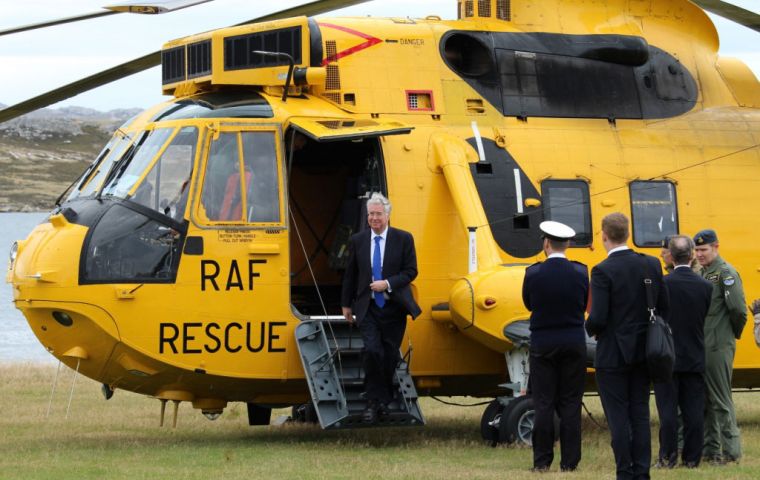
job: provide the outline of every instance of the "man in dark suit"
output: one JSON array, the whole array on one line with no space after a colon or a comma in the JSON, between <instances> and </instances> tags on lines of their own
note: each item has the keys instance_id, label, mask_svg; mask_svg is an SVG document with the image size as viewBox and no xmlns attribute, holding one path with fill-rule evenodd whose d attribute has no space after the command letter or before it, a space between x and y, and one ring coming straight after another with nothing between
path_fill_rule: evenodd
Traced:
<instances>
[{"instance_id":1,"label":"man in dark suit","mask_svg":"<svg viewBox=\"0 0 760 480\"><path fill-rule=\"evenodd\" d=\"M584 329L584 314L587 305L589 284L587 267L581 263L569 261L566 257L565 252L576 232L570 227L555 221L544 221L539 227L543 233L543 248L548 260L531 265L526 269L522 293L525 306L531 311L530 324L531 337L530 346L531 393L535 409L535 423L532 431L533 471L548 471L553 460L554 430L554 415L556 410L560 420L561 471L574 471L581 458L581 410L586 368L586 343Z\"/></svg>"},{"instance_id":2,"label":"man in dark suit","mask_svg":"<svg viewBox=\"0 0 760 480\"><path fill-rule=\"evenodd\" d=\"M689 236L678 235L670 238L669 247L674 266L673 272L663 278L668 292L670 307L669 324L673 333L676 357L672 382L654 383L657 406L660 417L660 451L657 466L671 468L676 465L678 453L678 436L677 411L680 406L684 427L684 441L682 455L683 466L696 468L701 461L703 442L705 387L703 376L705 369L704 323L712 299L712 285L692 270L691 263L694 257L694 243Z\"/></svg>"},{"instance_id":3,"label":"man in dark suit","mask_svg":"<svg viewBox=\"0 0 760 480\"><path fill-rule=\"evenodd\" d=\"M378 413L385 413L387 404L393 399L393 375L400 359L399 349L405 331L407 315L418 316L421 312L411 293L410 284L417 276L416 254L413 237L409 232L389 227L390 202L379 193L373 193L367 204L369 230L365 230L352 236L349 243L349 258L343 281L341 302L343 315L348 322L353 322L355 316L364 344L363 361L366 393L368 404L363 414L363 420L367 423L375 423Z\"/></svg>"},{"instance_id":4,"label":"man in dark suit","mask_svg":"<svg viewBox=\"0 0 760 480\"><path fill-rule=\"evenodd\" d=\"M591 311L585 326L589 334L598 340L595 361L596 379L603 407L609 425L618 479L648 479L651 459L651 438L649 422L649 391L650 379L645 356L645 347L649 316L644 278L651 279L658 312L663 318L668 319L668 297L657 258L636 253L626 246L629 235L629 219L621 213L612 213L602 219L602 241L609 257L594 267L591 274Z\"/></svg>"}]
</instances>

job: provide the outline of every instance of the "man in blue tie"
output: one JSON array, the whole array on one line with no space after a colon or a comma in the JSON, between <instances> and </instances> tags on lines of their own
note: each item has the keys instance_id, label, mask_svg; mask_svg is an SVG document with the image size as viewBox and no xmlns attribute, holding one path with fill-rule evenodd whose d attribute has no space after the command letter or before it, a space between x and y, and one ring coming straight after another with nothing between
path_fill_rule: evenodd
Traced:
<instances>
[{"instance_id":1,"label":"man in blue tie","mask_svg":"<svg viewBox=\"0 0 760 480\"><path fill-rule=\"evenodd\" d=\"M368 222L370 228L353 235L349 243L349 258L343 281L341 298L342 312L348 322L353 323L354 317L362 336L364 347L363 362L366 392L368 404L363 414L364 423L375 423L379 414L383 414L394 396L393 375L400 359L399 350L405 330L407 315L417 316L421 311L414 299L409 285L417 276L416 253L412 234L389 226L390 202L381 194L373 193L367 202Z\"/></svg>"}]
</instances>

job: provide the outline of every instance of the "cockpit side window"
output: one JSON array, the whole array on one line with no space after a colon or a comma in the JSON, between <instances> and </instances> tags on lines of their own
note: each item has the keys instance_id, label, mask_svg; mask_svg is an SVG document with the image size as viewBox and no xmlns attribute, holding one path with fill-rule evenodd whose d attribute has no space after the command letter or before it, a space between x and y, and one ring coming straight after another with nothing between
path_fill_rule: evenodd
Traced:
<instances>
[{"instance_id":1,"label":"cockpit side window","mask_svg":"<svg viewBox=\"0 0 760 480\"><path fill-rule=\"evenodd\" d=\"M242 185L239 147L237 133L222 133L211 145L204 179L201 202L207 219L213 221L242 221L243 206L242 201ZM246 175L249 179L251 175Z\"/></svg>"},{"instance_id":2,"label":"cockpit side window","mask_svg":"<svg viewBox=\"0 0 760 480\"><path fill-rule=\"evenodd\" d=\"M174 130L173 126L164 128L157 128L149 132L148 136L142 144L138 146L132 157L123 163L120 167L104 190L103 194L126 198L129 193L135 185L151 162L159 152Z\"/></svg>"},{"instance_id":3,"label":"cockpit side window","mask_svg":"<svg viewBox=\"0 0 760 480\"><path fill-rule=\"evenodd\" d=\"M253 175L252 181L248 182L246 194L247 206L246 220L250 223L268 222L266 223L280 222L279 195L279 186L277 170L277 163L274 134L270 132L242 132L244 163L246 172L251 171Z\"/></svg>"},{"instance_id":4,"label":"cockpit side window","mask_svg":"<svg viewBox=\"0 0 760 480\"><path fill-rule=\"evenodd\" d=\"M241 132L223 132L211 143L202 188L199 211L201 219L213 222L248 224L255 223L281 223L280 203L279 199L280 191L278 174L275 133L271 131L243 131Z\"/></svg>"},{"instance_id":5,"label":"cockpit side window","mask_svg":"<svg viewBox=\"0 0 760 480\"><path fill-rule=\"evenodd\" d=\"M178 132L156 162L135 191L131 200L168 216L177 221L182 221L187 201L193 162L195 155L198 138L198 130L194 127L185 127Z\"/></svg>"}]
</instances>

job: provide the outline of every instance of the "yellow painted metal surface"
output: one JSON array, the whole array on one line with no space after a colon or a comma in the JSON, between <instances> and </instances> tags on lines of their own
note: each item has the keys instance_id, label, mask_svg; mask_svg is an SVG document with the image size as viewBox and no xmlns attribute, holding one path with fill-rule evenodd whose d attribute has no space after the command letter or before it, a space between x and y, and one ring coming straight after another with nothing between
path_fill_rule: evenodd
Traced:
<instances>
[{"instance_id":1,"label":"yellow painted metal surface","mask_svg":"<svg viewBox=\"0 0 760 480\"><path fill-rule=\"evenodd\" d=\"M315 139L328 134L328 125L316 132L319 120L332 119L414 128L410 134L380 137L389 197L393 203L392 224L414 233L420 272L413 289L424 314L409 325L403 345L414 344L413 372L423 393L489 393L488 381L505 377L503 352L512 347L501 332L508 323L529 318L519 296L524 266L542 258L514 258L496 245L468 168L480 155L467 141L475 130L510 153L536 188L546 179L579 179L589 182L593 228L592 246L571 249L568 256L591 266L605 258L598 229L602 216L617 210L630 215L629 182L639 179L666 179L676 184L679 228L685 234L709 227L719 231L722 256L740 270L748 299L760 297L760 251L754 245L752 228L760 219L755 193L760 187L760 112L757 108L758 81L746 75L746 67L717 58L718 35L706 15L687 0L613 0L606 2L559 0L513 1L512 21L477 18L458 21L356 18L318 19L323 42L332 44L326 83L308 86L285 102L264 88L282 83L283 68L264 69L253 77L227 71L163 87L176 95L220 88L229 82L260 86L275 116L261 119L188 119L151 123L159 105L124 128L130 133L163 126L195 126L200 133L186 213L188 236L203 238L203 255L183 255L174 284L79 284L80 254L88 230L58 215L37 227L21 245L13 271L14 299L43 345L70 366L81 360L81 373L110 385L170 400L193 401L199 408L220 409L229 401L292 403L307 400L308 392L292 331L300 321L291 308L290 281L293 227L287 208L284 132L294 124L313 130ZM505 117L443 63L439 49L440 37L452 29L637 35L675 56L698 81L699 98L692 112L666 119L628 120ZM243 221L210 221L199 199L210 144L221 132L271 132L277 139L280 221L252 226ZM760 351L753 344L750 321L737 350L735 365L744 385L760 386ZM214 37L214 52L219 52L223 36L306 24L303 18L203 34L169 43L167 49ZM478 226L478 271L469 274L467 226ZM68 328L52 318L56 310L74 318ZM214 283L209 279L212 260L218 268ZM525 206L540 207L539 199L525 199ZM433 306L447 303L450 310L433 312ZM78 347L87 355L65 356ZM420 104L410 109L410 94ZM486 309L485 297L496 301Z\"/></svg>"}]
</instances>

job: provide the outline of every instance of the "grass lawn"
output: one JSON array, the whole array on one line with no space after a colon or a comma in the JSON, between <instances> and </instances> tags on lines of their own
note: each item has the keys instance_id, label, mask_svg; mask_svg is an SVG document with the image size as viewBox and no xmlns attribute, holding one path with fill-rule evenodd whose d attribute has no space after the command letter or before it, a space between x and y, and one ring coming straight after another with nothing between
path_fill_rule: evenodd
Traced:
<instances>
[{"instance_id":1,"label":"grass lawn","mask_svg":"<svg viewBox=\"0 0 760 480\"><path fill-rule=\"evenodd\" d=\"M157 400L117 390L112 400L104 401L97 383L78 376L68 420L65 416L73 371L63 368L49 417L45 418L55 366L46 365L0 364L0 478L47 479L75 478L188 479L277 478L312 479L331 478L361 480L376 478L484 479L531 478L607 479L615 477L608 432L583 416L583 458L578 472L567 474L558 473L558 452L552 474L530 474L531 449L508 446L491 448L480 439L479 420L484 407L449 407L426 397L421 406L428 422L425 427L322 432L318 426L285 424L281 426L248 427L244 404L232 404L218 420L211 422L188 404L180 405L177 429L171 429L171 402L167 407L167 426L159 427L160 404ZM760 479L760 396L754 393L734 393L745 455L739 465L716 467L705 465L696 470L651 471L653 478ZM586 397L586 404L596 419L605 424L598 398ZM653 407L653 451L657 451L656 418ZM479 399L455 398L460 403L477 403ZM273 419L290 411L285 410L273 412Z\"/></svg>"}]
</instances>

